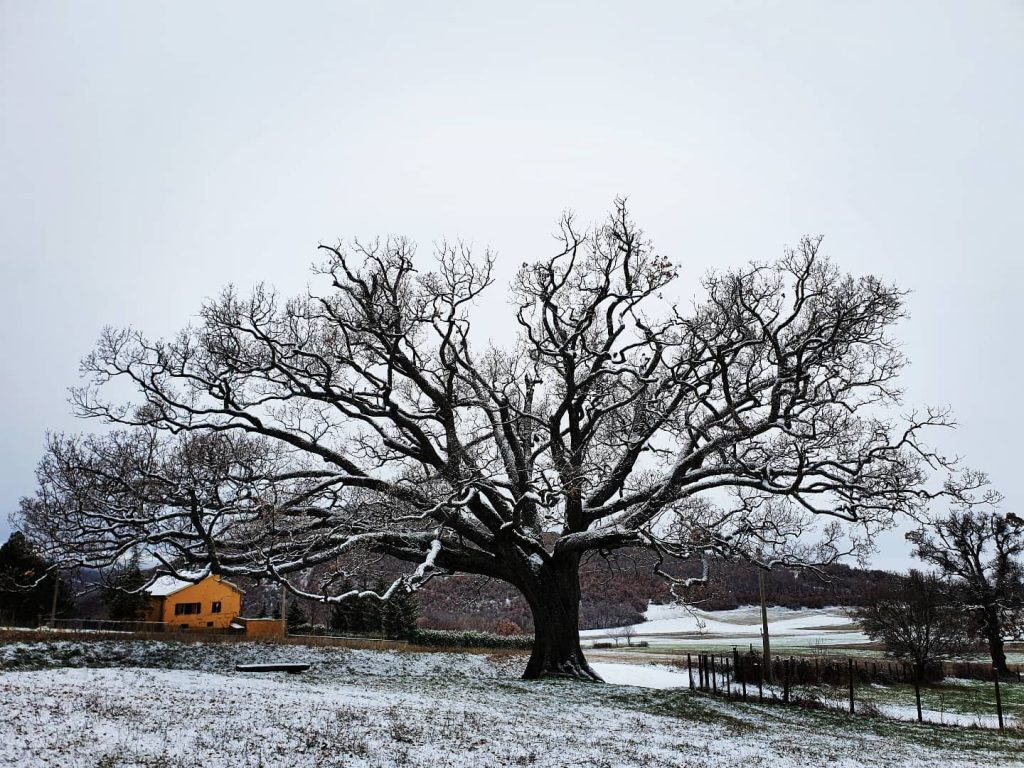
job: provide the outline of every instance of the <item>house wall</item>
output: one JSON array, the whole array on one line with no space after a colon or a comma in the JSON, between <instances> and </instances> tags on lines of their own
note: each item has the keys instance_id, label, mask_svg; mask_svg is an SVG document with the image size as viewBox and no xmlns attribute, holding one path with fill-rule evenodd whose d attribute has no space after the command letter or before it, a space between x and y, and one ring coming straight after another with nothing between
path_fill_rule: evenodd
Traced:
<instances>
[{"instance_id":1,"label":"house wall","mask_svg":"<svg viewBox=\"0 0 1024 768\"><path fill-rule=\"evenodd\" d=\"M189 629L224 629L237 617L241 609L241 594L235 589L220 582L219 577L211 576L198 583L161 598L154 598L154 602L158 600L163 602L159 609L160 620L166 624L168 630ZM199 614L189 614L175 615L175 605L188 603L200 603L200 610ZM212 604L217 601L221 603L220 613L212 613Z\"/></svg>"},{"instance_id":2,"label":"house wall","mask_svg":"<svg viewBox=\"0 0 1024 768\"><path fill-rule=\"evenodd\" d=\"M264 638L281 637L285 636L285 622L278 619L240 619L239 621L244 624L246 637L256 639Z\"/></svg>"}]
</instances>

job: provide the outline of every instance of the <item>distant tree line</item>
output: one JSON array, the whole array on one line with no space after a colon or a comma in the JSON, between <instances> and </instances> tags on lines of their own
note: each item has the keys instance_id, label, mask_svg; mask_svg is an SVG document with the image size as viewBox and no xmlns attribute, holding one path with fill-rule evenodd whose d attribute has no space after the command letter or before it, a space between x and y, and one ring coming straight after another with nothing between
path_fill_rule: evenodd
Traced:
<instances>
[{"instance_id":1,"label":"distant tree line","mask_svg":"<svg viewBox=\"0 0 1024 768\"><path fill-rule=\"evenodd\" d=\"M620 626L641 622L648 605L684 600L695 603L705 610L725 610L758 603L757 568L746 564L712 559L710 584L673 594L667 582L653 573L654 560L642 552L627 552L610 559L594 558L581 567L580 628L587 629ZM431 581L419 590L423 625L436 628L494 631L498 621L511 620L528 632L532 630L529 608L515 593L498 582L459 575ZM813 608L860 605L881 585L892 578L889 573L835 564L816 570L778 568L766 573L766 598L770 605L789 608ZM699 562L671 561L662 566L681 579L700 571Z\"/></svg>"}]
</instances>

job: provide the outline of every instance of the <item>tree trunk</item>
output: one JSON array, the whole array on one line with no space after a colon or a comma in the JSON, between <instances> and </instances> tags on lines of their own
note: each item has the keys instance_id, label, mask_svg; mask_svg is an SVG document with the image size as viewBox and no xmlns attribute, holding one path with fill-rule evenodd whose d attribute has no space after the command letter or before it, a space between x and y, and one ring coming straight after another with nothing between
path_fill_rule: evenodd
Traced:
<instances>
[{"instance_id":1,"label":"tree trunk","mask_svg":"<svg viewBox=\"0 0 1024 768\"><path fill-rule=\"evenodd\" d=\"M990 653L992 660L993 667L997 670L1000 675L1009 674L1006 657L1004 649L1004 641L1000 636L996 635L989 638Z\"/></svg>"},{"instance_id":2,"label":"tree trunk","mask_svg":"<svg viewBox=\"0 0 1024 768\"><path fill-rule=\"evenodd\" d=\"M1001 625L997 607L985 608L984 623L984 633L988 644L993 667L1001 675L1009 674L1001 629Z\"/></svg>"},{"instance_id":3,"label":"tree trunk","mask_svg":"<svg viewBox=\"0 0 1024 768\"><path fill-rule=\"evenodd\" d=\"M579 635L579 614L580 592L578 572L579 556L564 557L544 565L524 579L521 588L531 608L534 624L535 638L531 656L523 675L523 679L538 679L544 677L564 677L601 682L601 678L588 664L581 649Z\"/></svg>"}]
</instances>

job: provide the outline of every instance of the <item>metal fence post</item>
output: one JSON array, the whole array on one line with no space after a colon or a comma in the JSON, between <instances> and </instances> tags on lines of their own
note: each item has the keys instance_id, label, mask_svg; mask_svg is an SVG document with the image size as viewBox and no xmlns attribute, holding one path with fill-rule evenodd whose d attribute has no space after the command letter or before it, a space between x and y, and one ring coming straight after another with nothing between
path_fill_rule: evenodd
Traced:
<instances>
[{"instance_id":1,"label":"metal fence post","mask_svg":"<svg viewBox=\"0 0 1024 768\"><path fill-rule=\"evenodd\" d=\"M994 667L993 670L993 675L995 687L995 695L999 730L1004 731L1004 724L1000 691L999 678L999 670Z\"/></svg>"},{"instance_id":2,"label":"metal fence post","mask_svg":"<svg viewBox=\"0 0 1024 768\"><path fill-rule=\"evenodd\" d=\"M917 718L919 723L923 722L923 718L921 701L920 690L920 674L915 675L914 685L917 711Z\"/></svg>"}]
</instances>

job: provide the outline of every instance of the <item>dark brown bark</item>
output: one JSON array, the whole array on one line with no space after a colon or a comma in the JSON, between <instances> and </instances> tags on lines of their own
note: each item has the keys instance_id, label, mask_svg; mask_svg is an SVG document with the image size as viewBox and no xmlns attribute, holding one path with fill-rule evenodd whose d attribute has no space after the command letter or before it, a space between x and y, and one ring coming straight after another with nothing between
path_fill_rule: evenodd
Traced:
<instances>
[{"instance_id":1,"label":"dark brown bark","mask_svg":"<svg viewBox=\"0 0 1024 768\"><path fill-rule=\"evenodd\" d=\"M984 633L989 649L993 667L1001 676L1009 674L1002 635L1000 618L997 607L986 608L983 620L984 626Z\"/></svg>"},{"instance_id":2,"label":"dark brown bark","mask_svg":"<svg viewBox=\"0 0 1024 768\"><path fill-rule=\"evenodd\" d=\"M531 608L535 630L535 639L530 659L523 675L523 679L537 679L545 677L565 677L600 682L601 678L590 666L582 652L579 636L579 615L580 591L578 570L580 557L573 555L556 559L539 567L537 571L526 576L520 586Z\"/></svg>"}]
</instances>

